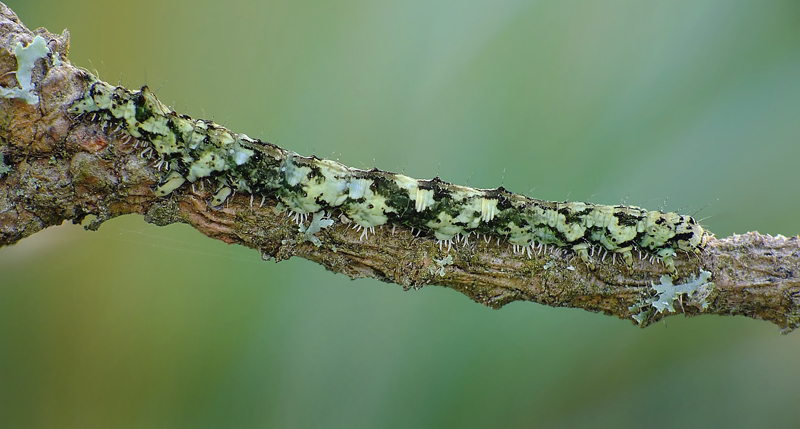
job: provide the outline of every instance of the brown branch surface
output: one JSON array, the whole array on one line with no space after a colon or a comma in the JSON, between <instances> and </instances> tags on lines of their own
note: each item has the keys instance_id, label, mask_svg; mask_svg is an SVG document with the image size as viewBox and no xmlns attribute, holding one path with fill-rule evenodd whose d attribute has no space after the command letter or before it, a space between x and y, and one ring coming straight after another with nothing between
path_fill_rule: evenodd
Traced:
<instances>
[{"instance_id":1,"label":"brown branch surface","mask_svg":"<svg viewBox=\"0 0 800 429\"><path fill-rule=\"evenodd\" d=\"M73 120L65 111L86 89L82 71L68 63L69 34L54 35L43 29L29 31L9 8L0 2L0 86L15 87L17 65L13 50L19 40L26 46L38 34L47 40L51 52L58 52L63 63L56 66L46 60L37 60L33 79L41 102L31 105L20 99L0 99L0 148L8 171L0 176L0 246L12 244L43 229L66 221L81 222L89 215L97 216L86 228L95 229L104 221L123 214L142 213L147 221L161 226L178 222L187 223L209 237L254 248L279 262L295 255L322 264L329 270L355 277L370 277L412 288L435 284L458 290L477 302L496 308L520 299L560 307L576 307L632 320L643 300L655 293L651 287L666 271L663 266L638 258L631 269L610 261L591 272L568 252L553 248L531 258L513 253L508 245L479 240L457 245L449 252L440 250L435 241L399 227L376 229L376 237L360 242L359 233L340 222L317 233L321 247L308 240L293 221L276 209L277 201L267 200L262 208L247 195L235 195L223 209L209 207L210 190L185 185L165 199L154 196L152 189L160 175L148 159L142 158L133 141L118 138L101 126ZM798 306L800 302L800 239L751 233L720 239L713 238L701 255L679 255L676 259L680 280L704 270L713 273L714 288L704 308L692 302L676 301L674 314L740 315L771 321L787 333L800 325ZM651 324L669 314L652 311L641 325Z\"/></svg>"}]
</instances>

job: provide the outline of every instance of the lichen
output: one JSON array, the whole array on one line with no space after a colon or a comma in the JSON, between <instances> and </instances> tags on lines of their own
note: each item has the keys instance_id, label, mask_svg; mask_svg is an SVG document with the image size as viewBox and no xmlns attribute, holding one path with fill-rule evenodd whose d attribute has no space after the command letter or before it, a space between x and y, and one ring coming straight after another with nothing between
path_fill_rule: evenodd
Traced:
<instances>
[{"instance_id":1,"label":"lichen","mask_svg":"<svg viewBox=\"0 0 800 429\"><path fill-rule=\"evenodd\" d=\"M660 276L660 284L653 284L653 288L658 294L650 304L660 313L665 312L675 312L673 304L677 300L682 296L688 298L689 303L696 303L703 309L707 308L708 304L706 299L713 290L714 286L713 282L706 281L711 277L711 272L701 270L699 277L695 278L693 273L687 283L683 284L674 285L671 276Z\"/></svg>"},{"instance_id":2,"label":"lichen","mask_svg":"<svg viewBox=\"0 0 800 429\"><path fill-rule=\"evenodd\" d=\"M299 230L303 235L303 240L312 242L315 246L320 247L322 244L321 240L314 235L323 229L332 226L335 222L331 219L326 217L325 212L318 212L313 214L312 220L308 227L303 224L299 224Z\"/></svg>"},{"instance_id":3,"label":"lichen","mask_svg":"<svg viewBox=\"0 0 800 429\"><path fill-rule=\"evenodd\" d=\"M15 72L16 78L19 88L10 88L0 87L0 97L7 98L16 98L25 100L29 104L37 104L40 98L35 93L32 78L32 72L36 61L47 57L50 52L47 46L45 39L38 35L27 46L23 46L21 42L17 42L14 52L17 62L17 71Z\"/></svg>"},{"instance_id":4,"label":"lichen","mask_svg":"<svg viewBox=\"0 0 800 429\"><path fill-rule=\"evenodd\" d=\"M444 267L448 266L453 264L453 260L452 256L448 254L448 255L440 259L433 259L437 266L430 266L429 269L430 273L435 275L437 274L442 277L446 275Z\"/></svg>"},{"instance_id":5,"label":"lichen","mask_svg":"<svg viewBox=\"0 0 800 429\"><path fill-rule=\"evenodd\" d=\"M674 285L672 277L665 275L660 277L658 284L651 282L652 289L656 293L648 297L641 302L629 307L630 311L640 311L631 317L641 325L645 323L653 312L670 314L676 311L674 307L675 301L680 300L682 306L694 306L704 310L709 306L708 298L714 290L714 283L708 281L712 275L709 271L701 270L699 276L691 275L687 283Z\"/></svg>"}]
</instances>

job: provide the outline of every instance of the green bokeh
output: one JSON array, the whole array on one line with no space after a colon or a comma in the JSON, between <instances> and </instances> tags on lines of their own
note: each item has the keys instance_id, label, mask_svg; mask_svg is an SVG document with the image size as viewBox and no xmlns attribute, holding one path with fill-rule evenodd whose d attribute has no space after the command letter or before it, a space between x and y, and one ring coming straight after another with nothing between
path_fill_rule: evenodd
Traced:
<instances>
[{"instance_id":1,"label":"green bokeh","mask_svg":"<svg viewBox=\"0 0 800 429\"><path fill-rule=\"evenodd\" d=\"M213 119L232 128L303 153L336 158L352 166L380 168L482 187L501 186L541 198L631 204L697 214L719 236L751 230L789 235L799 233L800 129L800 3L793 1L327 1L140 1L136 2L18 0L7 3L29 27L71 30L71 62L131 87L147 84L178 111ZM640 330L623 321L580 311L517 302L497 312L477 305L455 292L432 286L413 292L371 280L351 281L304 260L264 264L257 252L212 241L184 226L156 228L133 216L110 221L94 234L69 225L48 230L0 252L0 428L323 427L796 427L798 419L800 333L780 337L774 325L742 318L668 318L667 325Z\"/></svg>"}]
</instances>

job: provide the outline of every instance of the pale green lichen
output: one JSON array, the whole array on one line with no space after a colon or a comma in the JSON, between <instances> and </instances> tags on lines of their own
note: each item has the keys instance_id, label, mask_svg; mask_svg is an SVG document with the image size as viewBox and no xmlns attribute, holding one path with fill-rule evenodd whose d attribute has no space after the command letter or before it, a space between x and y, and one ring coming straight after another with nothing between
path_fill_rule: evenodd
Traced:
<instances>
[{"instance_id":1,"label":"pale green lichen","mask_svg":"<svg viewBox=\"0 0 800 429\"><path fill-rule=\"evenodd\" d=\"M17 71L15 72L16 78L19 88L8 88L0 87L0 97L7 98L16 98L24 100L29 104L37 104L40 98L35 94L32 79L32 72L36 61L47 57L50 52L47 46L45 39L38 35L27 46L23 46L21 42L17 42L14 51L14 55L17 61Z\"/></svg>"},{"instance_id":2,"label":"pale green lichen","mask_svg":"<svg viewBox=\"0 0 800 429\"><path fill-rule=\"evenodd\" d=\"M708 298L714 290L714 283L708 281L712 275L709 271L701 270L699 276L691 275L687 283L674 285L672 277L665 275L660 277L659 285L651 282L655 295L647 298L642 302L629 307L630 312L639 310L639 313L632 316L641 326L655 310L658 313L672 313L676 312L674 305L676 301L680 301L682 306L694 306L704 310L709 306Z\"/></svg>"},{"instance_id":3,"label":"pale green lichen","mask_svg":"<svg viewBox=\"0 0 800 429\"><path fill-rule=\"evenodd\" d=\"M650 312L648 311L642 311L638 313L631 316L639 325L641 325L646 321L650 314Z\"/></svg>"},{"instance_id":4,"label":"pale green lichen","mask_svg":"<svg viewBox=\"0 0 800 429\"><path fill-rule=\"evenodd\" d=\"M677 300L682 296L688 298L689 302L698 304L703 309L707 308L708 304L706 299L713 290L714 283L706 281L711 277L711 273L703 270L701 270L699 277L695 278L693 273L687 283L683 284L674 285L671 277L665 275L660 277L660 284L652 284L658 295L650 304L660 313L665 312L675 312L673 304Z\"/></svg>"},{"instance_id":5,"label":"pale green lichen","mask_svg":"<svg viewBox=\"0 0 800 429\"><path fill-rule=\"evenodd\" d=\"M321 240L314 235L323 229L332 226L335 222L331 219L326 217L325 212L318 212L313 215L310 225L307 227L303 224L299 224L299 230L303 235L303 240L312 242L315 246L320 247L322 244Z\"/></svg>"},{"instance_id":6,"label":"pale green lichen","mask_svg":"<svg viewBox=\"0 0 800 429\"><path fill-rule=\"evenodd\" d=\"M452 256L448 254L447 256L441 259L433 259L437 266L429 266L429 270L431 274L437 274L442 277L446 276L445 275L445 271L444 267L453 264L453 260Z\"/></svg>"}]
</instances>

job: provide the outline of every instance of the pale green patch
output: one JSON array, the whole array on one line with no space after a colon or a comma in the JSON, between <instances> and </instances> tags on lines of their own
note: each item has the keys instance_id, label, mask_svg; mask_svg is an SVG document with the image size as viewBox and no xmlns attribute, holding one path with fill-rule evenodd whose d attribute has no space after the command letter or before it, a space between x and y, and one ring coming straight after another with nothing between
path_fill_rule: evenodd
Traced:
<instances>
[{"instance_id":1,"label":"pale green patch","mask_svg":"<svg viewBox=\"0 0 800 429\"><path fill-rule=\"evenodd\" d=\"M155 189L154 194L157 196L162 196L167 195L179 187L185 182L185 178L176 172L171 172L163 182Z\"/></svg>"},{"instance_id":2,"label":"pale green patch","mask_svg":"<svg viewBox=\"0 0 800 429\"><path fill-rule=\"evenodd\" d=\"M364 227L372 227L386 224L388 220L387 214L395 211L386 204L386 198L378 194L374 194L372 191L368 191L364 202L351 204L346 211L346 214L358 224Z\"/></svg>"},{"instance_id":3,"label":"pale green patch","mask_svg":"<svg viewBox=\"0 0 800 429\"><path fill-rule=\"evenodd\" d=\"M319 165L323 180L319 183L315 183L310 187L308 191L310 195L318 195L320 199L331 206L336 207L342 205L349 196L348 187L347 174L341 168L341 164L328 160L319 160Z\"/></svg>"},{"instance_id":4,"label":"pale green patch","mask_svg":"<svg viewBox=\"0 0 800 429\"><path fill-rule=\"evenodd\" d=\"M687 283L675 285L671 276L661 275L659 285L651 282L652 288L656 294L629 308L630 312L639 310L639 313L632 316L640 325L646 321L653 310L659 313L672 313L676 311L674 307L675 302L679 301L682 306L694 306L704 310L709 306L708 298L714 290L714 283L708 281L712 275L709 271L701 270L699 276L691 275Z\"/></svg>"},{"instance_id":5,"label":"pale green patch","mask_svg":"<svg viewBox=\"0 0 800 429\"><path fill-rule=\"evenodd\" d=\"M296 186L307 177L311 170L309 167L303 166L299 166L293 162L291 157L286 160L285 164L282 168L286 182L290 186Z\"/></svg>"},{"instance_id":6,"label":"pale green patch","mask_svg":"<svg viewBox=\"0 0 800 429\"><path fill-rule=\"evenodd\" d=\"M426 226L432 230L436 238L440 240L451 240L456 235L465 231L461 226L455 224L456 220L446 211L442 211L438 213L437 218L426 223Z\"/></svg>"},{"instance_id":7,"label":"pale green patch","mask_svg":"<svg viewBox=\"0 0 800 429\"><path fill-rule=\"evenodd\" d=\"M324 212L316 212L313 216L312 220L309 226L307 228L304 224L299 225L299 230L303 235L304 240L311 241L315 246L320 247L322 244L321 240L314 235L323 229L331 226L335 223L332 219L326 218Z\"/></svg>"},{"instance_id":8,"label":"pale green patch","mask_svg":"<svg viewBox=\"0 0 800 429\"><path fill-rule=\"evenodd\" d=\"M453 264L453 260L452 256L448 254L447 256L441 259L433 259L437 266L429 266L429 270L431 274L437 274L442 277L446 275L444 267L448 266Z\"/></svg>"},{"instance_id":9,"label":"pale green patch","mask_svg":"<svg viewBox=\"0 0 800 429\"><path fill-rule=\"evenodd\" d=\"M634 315L632 315L632 318L640 325L642 325L646 320L649 315L649 312L643 311L640 312Z\"/></svg>"},{"instance_id":10,"label":"pale green patch","mask_svg":"<svg viewBox=\"0 0 800 429\"><path fill-rule=\"evenodd\" d=\"M689 302L698 303L703 310L709 305L706 299L713 290L714 286L713 282L707 282L711 276L710 272L701 270L699 277L695 278L693 273L688 282L689 283L674 285L672 277L664 275L660 277L660 284L653 284L653 288L658 294L650 304L660 313L665 312L675 312L674 306L674 302L680 298L685 297Z\"/></svg>"},{"instance_id":11,"label":"pale green patch","mask_svg":"<svg viewBox=\"0 0 800 429\"><path fill-rule=\"evenodd\" d=\"M47 46L45 39L37 35L29 45L23 46L21 42L17 42L14 52L17 62L17 71L15 73L19 88L8 88L0 87L0 97L7 98L16 98L24 100L29 104L37 104L40 98L35 94L32 79L32 72L36 61L47 57L50 52Z\"/></svg>"},{"instance_id":12,"label":"pale green patch","mask_svg":"<svg viewBox=\"0 0 800 429\"><path fill-rule=\"evenodd\" d=\"M232 191L231 187L226 186L222 186L214 195L211 200L210 205L215 207L220 205L227 200L227 198L231 195Z\"/></svg>"},{"instance_id":13,"label":"pale green patch","mask_svg":"<svg viewBox=\"0 0 800 429\"><path fill-rule=\"evenodd\" d=\"M388 219L387 214L394 212L394 209L386 204L386 198L372 190L372 179L352 178L348 185L349 188L348 199L354 201L344 208L344 213L357 224L365 228L369 228L385 224Z\"/></svg>"},{"instance_id":14,"label":"pale green patch","mask_svg":"<svg viewBox=\"0 0 800 429\"><path fill-rule=\"evenodd\" d=\"M209 150L201 155L196 161L191 164L187 177L188 181L194 181L200 178L207 177L216 171L223 171L225 168L225 159L215 152L217 151Z\"/></svg>"}]
</instances>

